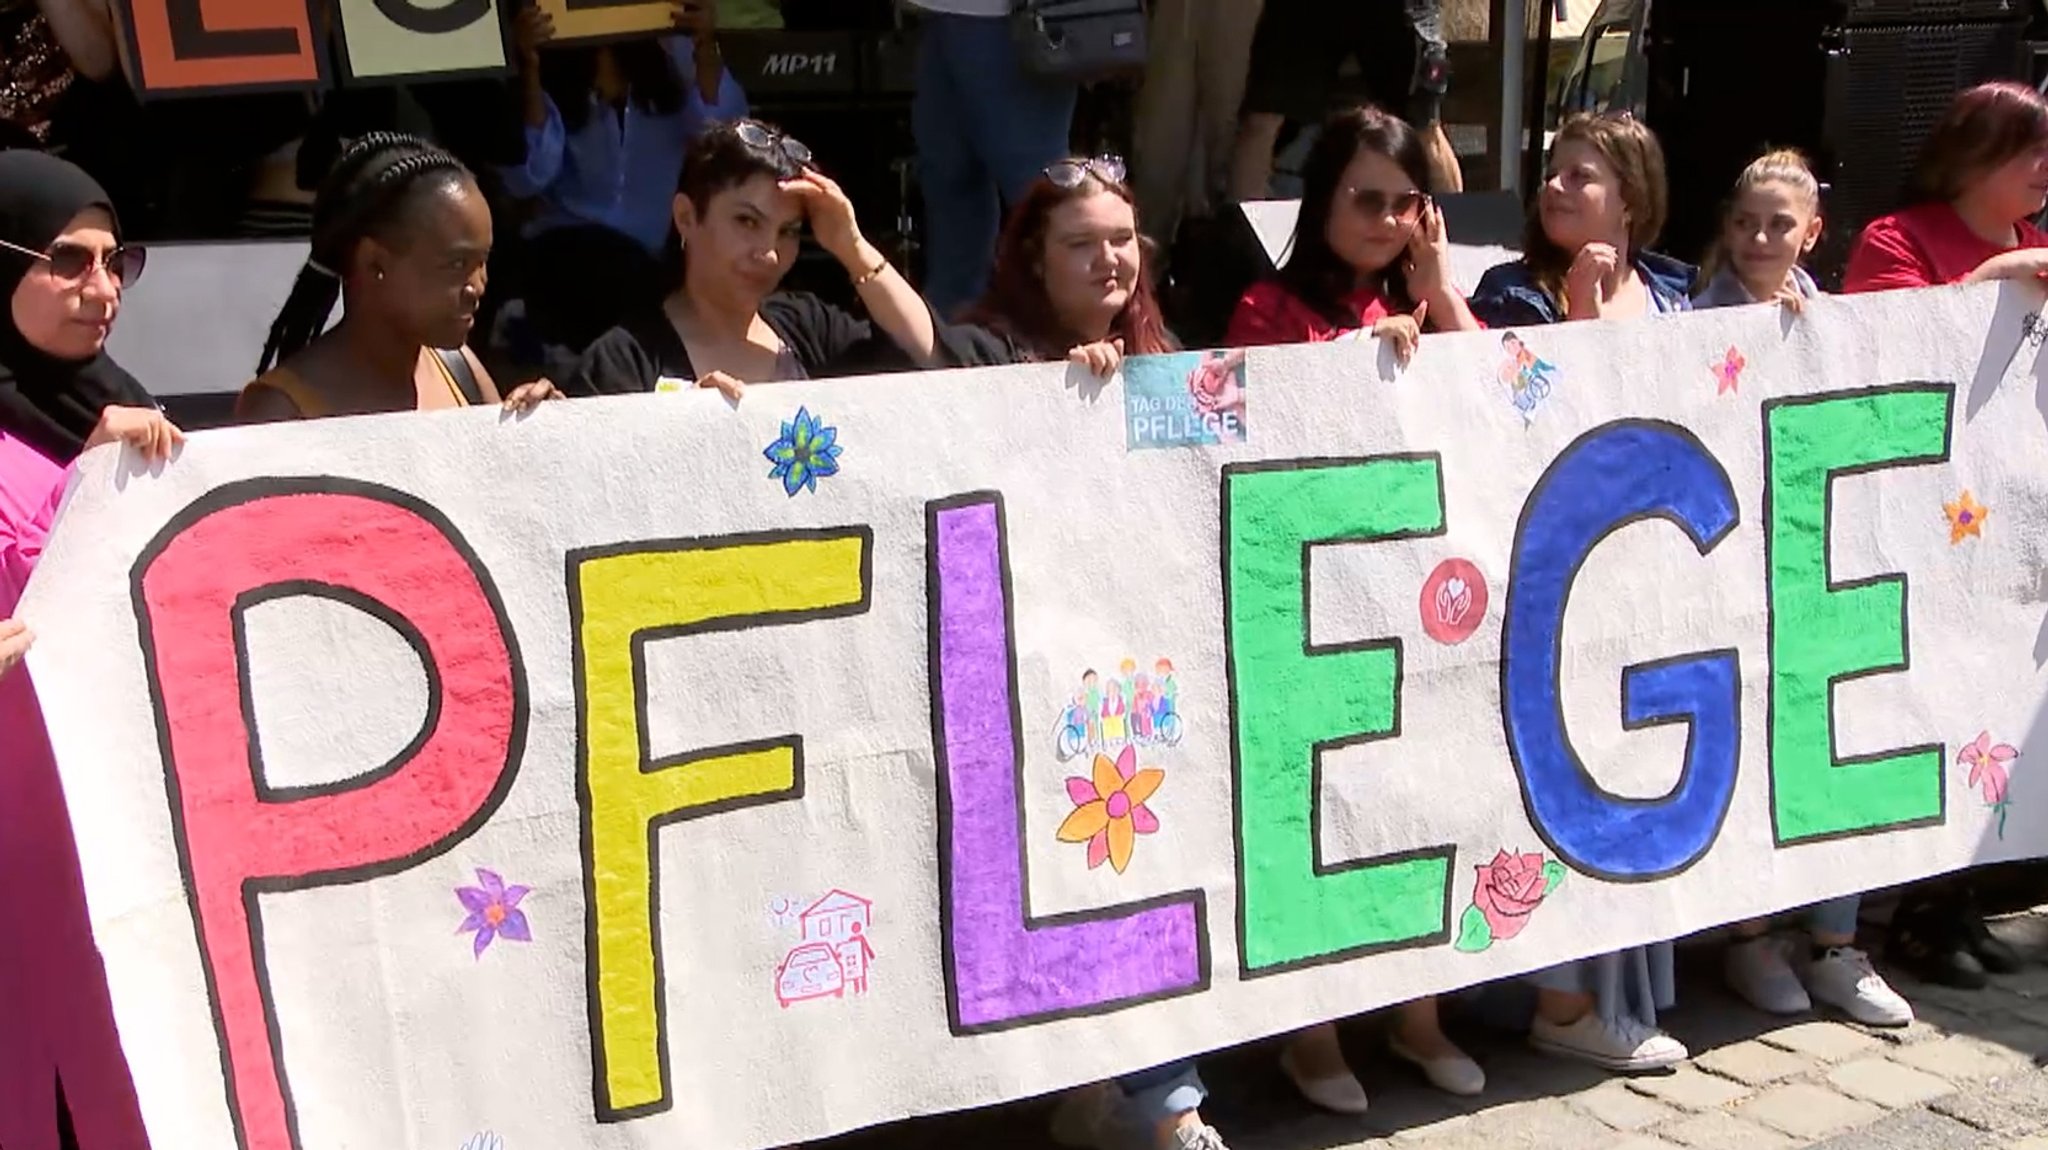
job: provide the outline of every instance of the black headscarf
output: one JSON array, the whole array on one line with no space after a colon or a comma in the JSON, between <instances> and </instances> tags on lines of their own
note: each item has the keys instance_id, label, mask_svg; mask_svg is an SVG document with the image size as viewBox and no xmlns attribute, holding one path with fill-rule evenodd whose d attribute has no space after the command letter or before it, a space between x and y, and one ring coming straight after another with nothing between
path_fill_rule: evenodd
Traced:
<instances>
[{"instance_id":1,"label":"black headscarf","mask_svg":"<svg viewBox=\"0 0 2048 1150\"><path fill-rule=\"evenodd\" d=\"M79 452L108 405L155 406L145 389L103 351L87 361L55 358L30 344L16 326L11 305L16 290L36 259L0 246L0 430L21 439L56 462L69 463ZM93 179L75 165L45 153L23 150L0 151L0 240L39 253L47 248L79 212L98 205L112 215L111 199Z\"/></svg>"}]
</instances>

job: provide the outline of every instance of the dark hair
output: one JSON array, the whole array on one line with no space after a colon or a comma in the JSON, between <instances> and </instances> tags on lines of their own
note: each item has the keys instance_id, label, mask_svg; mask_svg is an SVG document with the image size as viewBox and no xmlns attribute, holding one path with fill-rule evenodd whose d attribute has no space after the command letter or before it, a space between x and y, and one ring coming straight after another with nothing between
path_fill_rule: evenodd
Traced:
<instances>
[{"instance_id":1,"label":"dark hair","mask_svg":"<svg viewBox=\"0 0 2048 1150\"><path fill-rule=\"evenodd\" d=\"M1552 157L1567 142L1585 143L1596 149L1617 172L1622 199L1629 216L1629 251L1621 254L1628 261L1650 248L1660 235L1668 215L1668 187L1665 157L1657 137L1645 124L1626 113L1578 113L1564 119L1551 146ZM1524 235L1524 260L1538 286L1554 300L1562 300L1565 275L1577 253L1563 250L1544 232L1540 214L1541 196L1532 197Z\"/></svg>"},{"instance_id":2,"label":"dark hair","mask_svg":"<svg viewBox=\"0 0 2048 1150\"><path fill-rule=\"evenodd\" d=\"M801 174L801 169L778 150L760 148L746 142L739 133L739 121L714 123L700 134L688 149L678 178L677 193L690 199L701 213L714 195L760 176L766 176L779 181L793 178ZM781 130L764 121L747 121L778 137L782 137Z\"/></svg>"},{"instance_id":3,"label":"dark hair","mask_svg":"<svg viewBox=\"0 0 2048 1150\"><path fill-rule=\"evenodd\" d=\"M711 199L719 193L741 185L760 175L780 181L798 176L802 170L778 150L758 148L745 142L739 135L738 121L713 123L690 144L678 177L677 194L689 199L700 215L707 211ZM682 281L686 257L672 223L661 268L662 278L671 283ZM780 130L762 121L749 121L780 137Z\"/></svg>"},{"instance_id":4,"label":"dark hair","mask_svg":"<svg viewBox=\"0 0 2048 1150\"><path fill-rule=\"evenodd\" d=\"M304 348L323 332L361 241L368 237L387 238L406 217L422 193L474 179L459 161L435 146L408 134L377 132L359 138L346 149L321 184L314 199L309 256L271 327L256 371L258 375Z\"/></svg>"},{"instance_id":5,"label":"dark hair","mask_svg":"<svg viewBox=\"0 0 2048 1150\"><path fill-rule=\"evenodd\" d=\"M1359 106L1334 113L1325 121L1302 166L1303 194L1287 261L1278 271L1278 279L1294 296L1327 319L1350 325L1357 317L1346 313L1341 301L1355 290L1360 273L1330 248L1326 229L1342 189L1343 174L1357 155L1368 151L1394 162L1423 193L1432 192L1429 158L1421 136L1405 121L1374 106ZM1412 310L1401 259L1378 271L1374 286L1396 312Z\"/></svg>"},{"instance_id":6,"label":"dark hair","mask_svg":"<svg viewBox=\"0 0 2048 1150\"><path fill-rule=\"evenodd\" d=\"M1047 227L1052 212L1062 204L1109 193L1136 207L1132 192L1123 184L1106 182L1090 168L1072 188L1062 188L1043 175L1033 182L1010 213L997 243L991 283L985 295L965 314L968 321L1011 335L1036 359L1063 359L1080 337L1062 327L1046 292L1042 272ZM1140 235L1141 267L1128 301L1113 321L1108 338L1124 340L1124 355L1163 354L1178 348L1165 326L1151 275L1155 252L1149 240Z\"/></svg>"},{"instance_id":7,"label":"dark hair","mask_svg":"<svg viewBox=\"0 0 2048 1150\"><path fill-rule=\"evenodd\" d=\"M1925 141L1919 155L1910 192L1915 203L1954 201L1969 184L1987 172L2048 141L2048 100L2028 85L2010 82L1985 83L1959 93Z\"/></svg>"},{"instance_id":8,"label":"dark hair","mask_svg":"<svg viewBox=\"0 0 2048 1150\"><path fill-rule=\"evenodd\" d=\"M595 46L553 48L540 52L540 83L570 133L581 131L590 120L599 54L609 50L626 85L630 103L651 115L668 116L678 113L686 100L683 82L664 40L642 39Z\"/></svg>"}]
</instances>

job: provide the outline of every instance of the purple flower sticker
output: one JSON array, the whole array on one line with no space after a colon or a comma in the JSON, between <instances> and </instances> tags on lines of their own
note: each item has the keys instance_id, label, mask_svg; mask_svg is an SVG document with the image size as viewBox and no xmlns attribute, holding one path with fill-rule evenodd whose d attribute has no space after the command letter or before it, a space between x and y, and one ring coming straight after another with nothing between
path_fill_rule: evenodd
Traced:
<instances>
[{"instance_id":1,"label":"purple flower sticker","mask_svg":"<svg viewBox=\"0 0 2048 1150\"><path fill-rule=\"evenodd\" d=\"M531 888L524 886L506 886L499 873L479 867L475 872L481 887L456 887L455 894L468 914L456 933L474 932L474 954L479 958L497 937L519 942L532 942L528 919L517 906Z\"/></svg>"}]
</instances>

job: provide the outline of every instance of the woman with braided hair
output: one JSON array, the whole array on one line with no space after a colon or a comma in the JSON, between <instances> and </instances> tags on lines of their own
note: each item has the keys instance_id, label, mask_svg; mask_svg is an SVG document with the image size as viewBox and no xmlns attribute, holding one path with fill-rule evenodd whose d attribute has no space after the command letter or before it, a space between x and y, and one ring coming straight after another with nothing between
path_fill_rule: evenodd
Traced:
<instances>
[{"instance_id":1,"label":"woman with braided hair","mask_svg":"<svg viewBox=\"0 0 2048 1150\"><path fill-rule=\"evenodd\" d=\"M316 194L310 255L273 324L254 380L244 388L236 406L239 420L253 422L455 407L499 402L499 396L483 364L465 347L485 286L493 233L489 209L469 170L447 153L413 136L373 132L346 149ZM522 411L555 393L546 380L521 386L504 399L506 407ZM344 317L330 330L325 329L337 299L344 304Z\"/></svg>"}]
</instances>

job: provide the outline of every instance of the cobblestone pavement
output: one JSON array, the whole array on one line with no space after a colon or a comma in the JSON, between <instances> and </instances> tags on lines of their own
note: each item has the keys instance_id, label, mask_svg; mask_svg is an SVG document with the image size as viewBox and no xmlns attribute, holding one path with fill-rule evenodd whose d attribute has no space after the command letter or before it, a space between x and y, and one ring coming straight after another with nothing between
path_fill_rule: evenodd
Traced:
<instances>
[{"instance_id":1,"label":"cobblestone pavement","mask_svg":"<svg viewBox=\"0 0 2048 1150\"><path fill-rule=\"evenodd\" d=\"M1388 1058L1371 1021L1347 1026L1346 1050L1372 1098L1371 1112L1355 1119L1319 1114L1300 1102L1277 1070L1277 1043L1261 1043L1203 1059L1203 1073L1213 1092L1203 1112L1238 1150L2048 1150L2048 965L2048 913L1999 923L2000 934L2036 955L2036 965L1974 993L1921 985L1887 972L1920 1017L1905 1031L1875 1030L1827 1017L1773 1018L1735 1001L1719 984L1716 947L1682 948L1680 1008L1662 1021L1695 1055L1674 1073L1623 1078L1532 1053L1513 1035L1451 1024L1453 1034L1489 1072L1488 1093L1468 1103L1429 1089L1412 1070ZM812 1150L938 1149L1037 1150L1053 1145L1046 1133L1047 1103L1040 1101L892 1126L818 1144Z\"/></svg>"}]
</instances>

